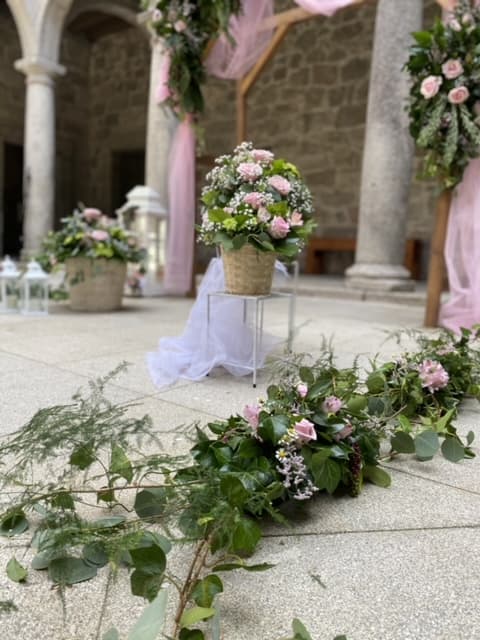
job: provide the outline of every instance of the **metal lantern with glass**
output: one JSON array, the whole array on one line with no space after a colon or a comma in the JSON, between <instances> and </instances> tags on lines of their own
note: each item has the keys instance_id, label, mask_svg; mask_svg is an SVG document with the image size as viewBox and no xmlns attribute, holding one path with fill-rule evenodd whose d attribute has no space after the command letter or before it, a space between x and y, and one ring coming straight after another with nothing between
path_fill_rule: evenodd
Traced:
<instances>
[{"instance_id":1,"label":"metal lantern with glass","mask_svg":"<svg viewBox=\"0 0 480 640\"><path fill-rule=\"evenodd\" d=\"M18 280L21 275L13 261L7 255L1 264L0 279L0 311L3 313L18 313L19 309L19 299Z\"/></svg>"},{"instance_id":2,"label":"metal lantern with glass","mask_svg":"<svg viewBox=\"0 0 480 640\"><path fill-rule=\"evenodd\" d=\"M22 298L21 311L23 315L48 315L48 309L49 292L48 281L48 275L35 260L31 260L27 265L27 269L21 280L21 300Z\"/></svg>"}]
</instances>

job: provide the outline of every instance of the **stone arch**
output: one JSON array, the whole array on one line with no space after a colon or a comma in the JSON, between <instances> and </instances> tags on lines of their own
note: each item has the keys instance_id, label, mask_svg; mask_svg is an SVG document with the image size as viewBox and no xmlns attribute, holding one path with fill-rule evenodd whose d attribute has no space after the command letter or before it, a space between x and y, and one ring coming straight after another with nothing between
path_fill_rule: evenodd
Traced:
<instances>
[{"instance_id":1,"label":"stone arch","mask_svg":"<svg viewBox=\"0 0 480 640\"><path fill-rule=\"evenodd\" d=\"M28 15L24 4L22 3L15 2L15 0L6 0L6 4L9 9L16 27L20 42L23 56L28 56L32 48L33 32L32 34L30 19Z\"/></svg>"},{"instance_id":2,"label":"stone arch","mask_svg":"<svg viewBox=\"0 0 480 640\"><path fill-rule=\"evenodd\" d=\"M144 25L139 23L138 18L138 13L129 7L116 4L108 0L83 0L80 2L74 2L67 19L67 25L71 23L82 14L91 12L94 13L101 13L115 17L120 19L143 32L146 37L149 37L148 29Z\"/></svg>"},{"instance_id":3,"label":"stone arch","mask_svg":"<svg viewBox=\"0 0 480 640\"><path fill-rule=\"evenodd\" d=\"M41 17L39 20L38 39L40 56L55 63L58 62L60 43L63 32L63 29L66 17L71 7L73 0L49 0L44 4Z\"/></svg>"}]
</instances>

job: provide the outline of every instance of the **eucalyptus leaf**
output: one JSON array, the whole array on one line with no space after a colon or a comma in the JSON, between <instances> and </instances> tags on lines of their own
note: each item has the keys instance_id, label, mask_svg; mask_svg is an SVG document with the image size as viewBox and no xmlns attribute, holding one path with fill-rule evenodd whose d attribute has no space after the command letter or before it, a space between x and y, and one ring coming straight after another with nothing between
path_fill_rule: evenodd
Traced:
<instances>
[{"instance_id":1,"label":"eucalyptus leaf","mask_svg":"<svg viewBox=\"0 0 480 640\"><path fill-rule=\"evenodd\" d=\"M103 635L102 640L120 640L120 637L116 628L111 628Z\"/></svg>"},{"instance_id":2,"label":"eucalyptus leaf","mask_svg":"<svg viewBox=\"0 0 480 640\"><path fill-rule=\"evenodd\" d=\"M152 543L151 545L147 546L138 547L130 550L133 566L140 571L148 575L158 575L164 573L166 566L166 557L162 548L158 545Z\"/></svg>"},{"instance_id":3,"label":"eucalyptus leaf","mask_svg":"<svg viewBox=\"0 0 480 640\"><path fill-rule=\"evenodd\" d=\"M236 562L238 563L226 563L215 565L213 568L214 571L230 571L234 570L241 569L251 572L260 572L268 570L275 567L277 565L267 563L263 563L254 565L248 565L245 563Z\"/></svg>"},{"instance_id":4,"label":"eucalyptus leaf","mask_svg":"<svg viewBox=\"0 0 480 640\"><path fill-rule=\"evenodd\" d=\"M134 508L139 518L146 519L162 515L164 512L167 499L165 488L160 487L158 488L144 489L135 496Z\"/></svg>"},{"instance_id":5,"label":"eucalyptus leaf","mask_svg":"<svg viewBox=\"0 0 480 640\"><path fill-rule=\"evenodd\" d=\"M48 569L49 576L53 583L64 585L70 585L89 580L97 575L97 569L95 566L87 565L82 559L68 556L64 557L56 558L50 561Z\"/></svg>"},{"instance_id":6,"label":"eucalyptus leaf","mask_svg":"<svg viewBox=\"0 0 480 640\"><path fill-rule=\"evenodd\" d=\"M195 607L184 612L180 620L181 627L190 627L202 621L210 618L215 615L215 608Z\"/></svg>"},{"instance_id":7,"label":"eucalyptus leaf","mask_svg":"<svg viewBox=\"0 0 480 640\"><path fill-rule=\"evenodd\" d=\"M441 449L442 453L445 458L451 462L456 463L464 459L465 455L465 448L460 444L456 438L452 437L446 437L442 444Z\"/></svg>"},{"instance_id":8,"label":"eucalyptus leaf","mask_svg":"<svg viewBox=\"0 0 480 640\"><path fill-rule=\"evenodd\" d=\"M414 440L415 444L415 452L418 458L426 460L432 458L436 454L440 447L439 438L437 432L430 430L425 430L417 435Z\"/></svg>"},{"instance_id":9,"label":"eucalyptus leaf","mask_svg":"<svg viewBox=\"0 0 480 640\"><path fill-rule=\"evenodd\" d=\"M390 441L393 450L399 453L407 454L411 454L415 453L415 443L413 438L407 433L402 431L395 432Z\"/></svg>"},{"instance_id":10,"label":"eucalyptus leaf","mask_svg":"<svg viewBox=\"0 0 480 640\"><path fill-rule=\"evenodd\" d=\"M82 557L86 564L96 567L101 567L105 566L108 562L108 556L106 552L104 544L100 542L91 542L84 546L82 552Z\"/></svg>"},{"instance_id":11,"label":"eucalyptus leaf","mask_svg":"<svg viewBox=\"0 0 480 640\"><path fill-rule=\"evenodd\" d=\"M128 640L157 640L159 635L163 628L165 623L166 608L167 602L167 590L161 590L156 597L146 608L138 620L130 631L128 636Z\"/></svg>"},{"instance_id":12,"label":"eucalyptus leaf","mask_svg":"<svg viewBox=\"0 0 480 640\"><path fill-rule=\"evenodd\" d=\"M4 516L0 522L0 536L7 537L11 537L22 534L29 528L29 524L22 509L18 509L11 512Z\"/></svg>"},{"instance_id":13,"label":"eucalyptus leaf","mask_svg":"<svg viewBox=\"0 0 480 640\"><path fill-rule=\"evenodd\" d=\"M27 569L18 562L15 557L12 557L7 564L6 571L7 575L12 581L20 583L25 581L27 577L28 573Z\"/></svg>"},{"instance_id":14,"label":"eucalyptus leaf","mask_svg":"<svg viewBox=\"0 0 480 640\"><path fill-rule=\"evenodd\" d=\"M109 471L112 474L116 474L123 478L128 482L131 482L133 478L133 471L131 463L123 449L117 445L112 445L111 460Z\"/></svg>"}]
</instances>

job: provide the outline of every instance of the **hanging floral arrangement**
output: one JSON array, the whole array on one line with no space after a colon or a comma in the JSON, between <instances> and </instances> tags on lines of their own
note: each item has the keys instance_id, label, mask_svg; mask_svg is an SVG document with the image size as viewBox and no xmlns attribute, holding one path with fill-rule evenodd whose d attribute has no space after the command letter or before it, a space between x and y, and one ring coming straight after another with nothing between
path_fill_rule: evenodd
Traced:
<instances>
[{"instance_id":1,"label":"hanging floral arrangement","mask_svg":"<svg viewBox=\"0 0 480 640\"><path fill-rule=\"evenodd\" d=\"M186 0L159 0L153 4L148 0L143 1L144 9L150 9L150 23L155 33L163 39L170 56L170 69L168 83L169 96L168 103L181 115L192 113L202 113L204 109L202 86L206 78L204 62L209 46L222 34L228 35L228 27L231 17L241 12L241 0L197 0L193 2Z\"/></svg>"},{"instance_id":2,"label":"hanging floral arrangement","mask_svg":"<svg viewBox=\"0 0 480 640\"><path fill-rule=\"evenodd\" d=\"M465 168L471 159L480 155L480 11L471 0L461 0L445 22L437 20L431 29L414 33L415 44L411 48L406 68L412 79L409 108L410 131L418 146L426 151L422 177L434 177L440 179L445 188L452 188L461 182Z\"/></svg>"}]
</instances>

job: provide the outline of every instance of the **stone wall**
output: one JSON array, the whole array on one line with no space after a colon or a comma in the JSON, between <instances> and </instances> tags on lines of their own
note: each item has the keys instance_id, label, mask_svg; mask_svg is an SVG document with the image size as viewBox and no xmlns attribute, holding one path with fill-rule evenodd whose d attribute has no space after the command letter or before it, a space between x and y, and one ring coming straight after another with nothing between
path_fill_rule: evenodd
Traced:
<instances>
[{"instance_id":1,"label":"stone wall","mask_svg":"<svg viewBox=\"0 0 480 640\"><path fill-rule=\"evenodd\" d=\"M146 117L148 101L150 62L150 47L148 39L138 29L130 28L103 38L94 43L91 50L90 69L89 138L89 146L88 201L106 211L112 211L112 154L116 151L145 150L146 126Z\"/></svg>"}]
</instances>

